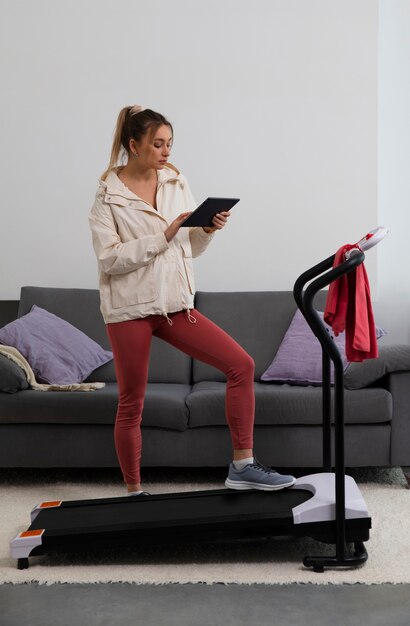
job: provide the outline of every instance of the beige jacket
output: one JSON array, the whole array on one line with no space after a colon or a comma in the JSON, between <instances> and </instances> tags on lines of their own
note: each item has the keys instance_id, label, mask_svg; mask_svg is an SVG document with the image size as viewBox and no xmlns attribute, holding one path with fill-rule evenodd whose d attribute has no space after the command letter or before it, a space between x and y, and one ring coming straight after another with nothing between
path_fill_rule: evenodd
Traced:
<instances>
[{"instance_id":1,"label":"beige jacket","mask_svg":"<svg viewBox=\"0 0 410 626\"><path fill-rule=\"evenodd\" d=\"M101 312L106 323L124 321L156 314L164 315L181 310L193 309L195 288L192 258L200 255L206 249L214 234L208 234L201 228L180 228L176 236L168 244L164 232L170 224L180 213L193 210L197 205L185 177L169 162L163 169L157 171L158 181L156 201L158 210L129 190L117 176L118 168L111 170L105 181L100 180L94 203L89 215L89 222L92 233L93 246L98 260Z\"/></svg>"}]
</instances>

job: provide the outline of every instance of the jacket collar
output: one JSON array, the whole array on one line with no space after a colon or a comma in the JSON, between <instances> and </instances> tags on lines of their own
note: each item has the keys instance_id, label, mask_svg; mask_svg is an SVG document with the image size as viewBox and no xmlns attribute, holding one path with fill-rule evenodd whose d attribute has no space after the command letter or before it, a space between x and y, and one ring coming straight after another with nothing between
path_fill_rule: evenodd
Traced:
<instances>
[{"instance_id":1,"label":"jacket collar","mask_svg":"<svg viewBox=\"0 0 410 626\"><path fill-rule=\"evenodd\" d=\"M105 180L98 180L101 187L105 188L105 193L133 199L135 196L123 183L119 178L117 174L121 167L117 166L110 171ZM157 170L158 182L158 187L167 182L179 182L182 188L184 185L180 171L175 166L168 162L162 170Z\"/></svg>"}]
</instances>

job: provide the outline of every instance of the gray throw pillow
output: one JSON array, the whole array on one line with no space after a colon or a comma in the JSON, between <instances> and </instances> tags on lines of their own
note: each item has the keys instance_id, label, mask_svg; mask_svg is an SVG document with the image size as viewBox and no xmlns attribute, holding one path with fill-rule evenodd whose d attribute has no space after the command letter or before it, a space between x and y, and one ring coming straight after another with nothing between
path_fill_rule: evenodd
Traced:
<instances>
[{"instance_id":1,"label":"gray throw pillow","mask_svg":"<svg viewBox=\"0 0 410 626\"><path fill-rule=\"evenodd\" d=\"M8 393L15 393L21 390L25 390L29 388L29 385L24 371L15 363L11 359L0 353L0 391Z\"/></svg>"},{"instance_id":2,"label":"gray throw pillow","mask_svg":"<svg viewBox=\"0 0 410 626\"><path fill-rule=\"evenodd\" d=\"M320 343L310 328L302 313L298 308L271 364L261 377L261 381L268 382L286 383L296 385L322 385L322 351ZM339 350L345 371L349 364L345 354L345 332L341 333L336 337L329 326L325 325ZM376 327L376 334L377 340L388 333L384 330ZM331 382L334 383L334 369L331 363ZM318 311L319 317L323 320L324 313Z\"/></svg>"},{"instance_id":3,"label":"gray throw pillow","mask_svg":"<svg viewBox=\"0 0 410 626\"><path fill-rule=\"evenodd\" d=\"M107 351L81 331L66 321L34 304L30 312L0 329L0 343L16 348L25 358L31 366L37 381L52 384L70 384L83 382L93 371L113 358L112 352Z\"/></svg>"},{"instance_id":4,"label":"gray throw pillow","mask_svg":"<svg viewBox=\"0 0 410 626\"><path fill-rule=\"evenodd\" d=\"M346 389L357 389L365 387L380 379L387 374L397 371L410 371L410 345L388 345L379 347L379 357L375 359L371 359L358 363L350 363L345 373L344 380Z\"/></svg>"}]
</instances>

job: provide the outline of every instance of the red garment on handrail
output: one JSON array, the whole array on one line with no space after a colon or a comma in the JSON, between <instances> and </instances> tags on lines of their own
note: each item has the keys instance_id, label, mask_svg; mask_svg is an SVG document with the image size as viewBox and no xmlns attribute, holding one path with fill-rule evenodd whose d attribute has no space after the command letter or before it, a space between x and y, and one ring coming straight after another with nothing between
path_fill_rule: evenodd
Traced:
<instances>
[{"instance_id":1,"label":"red garment on handrail","mask_svg":"<svg viewBox=\"0 0 410 626\"><path fill-rule=\"evenodd\" d=\"M378 358L378 350L368 277L363 262L353 270L330 284L324 314L324 320L332 329L336 337L341 332L346 331L345 341L346 357L349 362L359 362L369 358ZM333 268L346 260L344 256L347 251L358 246L348 244L341 247L336 253Z\"/></svg>"}]
</instances>

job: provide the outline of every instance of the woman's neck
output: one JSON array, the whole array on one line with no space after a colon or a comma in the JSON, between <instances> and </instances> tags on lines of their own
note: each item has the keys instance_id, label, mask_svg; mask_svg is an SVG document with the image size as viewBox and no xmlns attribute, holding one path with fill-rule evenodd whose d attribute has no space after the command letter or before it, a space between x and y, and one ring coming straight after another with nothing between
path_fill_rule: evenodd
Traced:
<instances>
[{"instance_id":1,"label":"woman's neck","mask_svg":"<svg viewBox=\"0 0 410 626\"><path fill-rule=\"evenodd\" d=\"M157 173L155 169L151 168L143 168L138 164L131 164L129 161L125 166L118 171L118 173L129 179L133 180L137 182L146 183L150 182L152 180L157 178Z\"/></svg>"}]
</instances>

